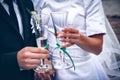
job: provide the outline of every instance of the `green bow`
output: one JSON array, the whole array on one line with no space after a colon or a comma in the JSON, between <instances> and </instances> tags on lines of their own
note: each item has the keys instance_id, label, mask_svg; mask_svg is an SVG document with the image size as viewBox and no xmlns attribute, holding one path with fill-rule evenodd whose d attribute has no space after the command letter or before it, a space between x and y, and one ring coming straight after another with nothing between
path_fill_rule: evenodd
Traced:
<instances>
[{"instance_id":1,"label":"green bow","mask_svg":"<svg viewBox=\"0 0 120 80\"><path fill-rule=\"evenodd\" d=\"M58 46L54 49L60 48L64 53L65 54L69 57L70 61L71 61L75 71L75 65L73 60L69 54L66 50L66 48L62 48L61 49L60 44L57 43L56 45Z\"/></svg>"}]
</instances>

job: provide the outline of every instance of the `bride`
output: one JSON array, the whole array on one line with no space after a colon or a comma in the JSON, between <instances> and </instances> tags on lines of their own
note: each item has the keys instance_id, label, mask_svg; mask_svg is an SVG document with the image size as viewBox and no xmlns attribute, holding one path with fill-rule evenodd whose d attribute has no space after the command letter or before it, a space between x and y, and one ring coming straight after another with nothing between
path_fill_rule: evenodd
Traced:
<instances>
[{"instance_id":1,"label":"bride","mask_svg":"<svg viewBox=\"0 0 120 80\"><path fill-rule=\"evenodd\" d=\"M56 80L106 80L119 78L120 74L119 68L120 68L119 62L116 57L119 55L120 55L120 46L118 41L111 27L111 26L104 15L104 13L101 0L33 0L34 5L36 10L38 10L42 9L42 12L49 14L52 12L55 12L66 11L69 13L67 21L68 21L68 24L72 24L74 26L69 26L73 28L69 28L69 27L62 30L61 39L61 41L69 43L61 47L67 47L67 50L72 58L75 64L75 71L73 68L65 70L56 70L55 76ZM56 47L56 43L54 34L50 31L49 34L48 38L48 42L51 47ZM49 24L49 29L47 30L50 30L54 31L52 22L50 19ZM67 38L67 39L65 38L66 36Z\"/></svg>"}]
</instances>

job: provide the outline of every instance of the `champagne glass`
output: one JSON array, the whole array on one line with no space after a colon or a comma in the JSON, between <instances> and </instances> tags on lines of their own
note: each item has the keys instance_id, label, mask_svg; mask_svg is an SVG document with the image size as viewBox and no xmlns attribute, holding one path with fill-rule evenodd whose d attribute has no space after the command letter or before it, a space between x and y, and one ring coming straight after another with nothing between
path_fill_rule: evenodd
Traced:
<instances>
[{"instance_id":1,"label":"champagne glass","mask_svg":"<svg viewBox=\"0 0 120 80\"><path fill-rule=\"evenodd\" d=\"M54 32L55 35L57 44L61 45L65 44L65 42L61 42L59 36L61 34L59 34L63 28L67 27L67 20L68 12L52 12L51 15L53 23L53 25L55 33ZM63 50L60 49L62 48L55 48L51 55L52 55L52 62L53 64L55 69L68 69L72 67L72 63L68 60L69 58L68 57Z\"/></svg>"},{"instance_id":2,"label":"champagne glass","mask_svg":"<svg viewBox=\"0 0 120 80\"><path fill-rule=\"evenodd\" d=\"M49 17L51 17L47 14L41 13L43 14L38 14L40 18L40 19L37 20L41 20L37 23L39 24L35 24L35 30L34 28L35 32L36 39L37 45L38 47L42 47L47 48L48 44L47 46L47 31L45 27L46 26L47 26L48 21L49 23ZM42 62L36 67L38 68L34 68L34 71L38 73L43 73L47 72L52 69L52 65L49 63L48 65L48 61L47 63L45 59L41 59L40 61Z\"/></svg>"}]
</instances>

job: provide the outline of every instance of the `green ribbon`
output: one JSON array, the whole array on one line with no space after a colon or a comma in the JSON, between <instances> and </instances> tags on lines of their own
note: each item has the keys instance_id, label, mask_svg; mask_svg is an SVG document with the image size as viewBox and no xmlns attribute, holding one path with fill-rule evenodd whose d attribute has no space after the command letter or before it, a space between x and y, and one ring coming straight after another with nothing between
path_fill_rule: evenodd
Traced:
<instances>
[{"instance_id":1,"label":"green ribbon","mask_svg":"<svg viewBox=\"0 0 120 80\"><path fill-rule=\"evenodd\" d=\"M49 48L49 44L46 44L44 48L47 49Z\"/></svg>"},{"instance_id":2,"label":"green ribbon","mask_svg":"<svg viewBox=\"0 0 120 80\"><path fill-rule=\"evenodd\" d=\"M51 65L53 70L54 70L54 65L52 64L52 60L53 59L49 58L50 62ZM44 48L44 49L48 49L49 48L49 44L46 44Z\"/></svg>"},{"instance_id":3,"label":"green ribbon","mask_svg":"<svg viewBox=\"0 0 120 80\"><path fill-rule=\"evenodd\" d=\"M67 55L72 63L74 69L75 71L75 65L73 60L69 54L66 50L66 48L62 48L61 49L60 44L57 43L56 45L58 46L54 49L60 48L64 53L65 54Z\"/></svg>"}]
</instances>

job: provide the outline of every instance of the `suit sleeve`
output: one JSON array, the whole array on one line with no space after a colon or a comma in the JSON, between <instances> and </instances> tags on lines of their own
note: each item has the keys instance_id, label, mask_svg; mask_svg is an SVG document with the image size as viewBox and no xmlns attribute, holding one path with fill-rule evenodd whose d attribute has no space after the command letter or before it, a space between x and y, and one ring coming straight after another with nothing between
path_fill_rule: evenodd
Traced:
<instances>
[{"instance_id":1,"label":"suit sleeve","mask_svg":"<svg viewBox=\"0 0 120 80\"><path fill-rule=\"evenodd\" d=\"M0 50L0 79L2 79L6 80L6 77L8 80L10 76L10 79L16 80L21 80L18 78L22 75L17 61L17 55L18 51L22 49L24 47L25 47L24 43L21 38L20 40L18 35L20 35L14 31L12 27L11 29L11 25L5 22L4 18L2 23L2 19L0 17L0 28L1 26L0 33L0 38L1 36L0 43L0 47L1 45ZM33 6L31 5L33 5L31 1L32 0L21 0L25 6L24 5L25 9L30 8L28 9L33 10ZM30 15L31 14L27 13L29 17L26 17L30 19ZM16 79L15 78L16 76Z\"/></svg>"}]
</instances>

